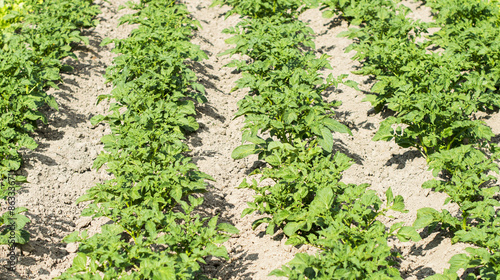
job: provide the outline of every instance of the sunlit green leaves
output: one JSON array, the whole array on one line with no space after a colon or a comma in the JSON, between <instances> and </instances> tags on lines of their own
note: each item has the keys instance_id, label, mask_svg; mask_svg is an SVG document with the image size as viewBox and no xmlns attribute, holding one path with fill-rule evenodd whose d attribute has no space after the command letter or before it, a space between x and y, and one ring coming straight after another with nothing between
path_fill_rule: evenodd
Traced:
<instances>
[{"instance_id":1,"label":"sunlit green leaves","mask_svg":"<svg viewBox=\"0 0 500 280\"><path fill-rule=\"evenodd\" d=\"M233 8L225 15L227 17L233 14L238 14L241 16L246 16L254 18L263 18L275 15L282 17L292 17L297 16L306 9L313 6L318 1L310 0L276 0L272 1L262 0L214 0L211 6L224 5L228 5Z\"/></svg>"},{"instance_id":2,"label":"sunlit green leaves","mask_svg":"<svg viewBox=\"0 0 500 280\"><path fill-rule=\"evenodd\" d=\"M83 216L106 217L112 220L113 224L103 226L102 233L91 236L73 234L67 237L66 242L80 242L78 260L58 279L73 279L82 277L92 279L205 279L200 266L208 256L228 259L227 249L219 244L228 240L230 234L239 232L234 226L218 222L217 218L201 217L193 212L203 204L203 198L198 195L206 191L206 180L214 180L211 176L201 172L186 154L190 150L183 141L186 134L197 130L199 126L194 117L196 113L194 101L205 102L205 90L190 67L192 62L207 58L206 54L190 41L194 30L199 27L199 23L191 19L186 7L169 0L157 0L129 4L136 13L122 17L120 23L140 24L125 40L105 40L104 44L115 43L114 52L119 53L112 66L108 68L105 77L116 87L110 94L99 99L113 99L109 114L92 117L92 123L107 122L111 128L112 133L103 137L104 150L94 162L94 168L106 167L115 177L96 185L79 198L78 202L91 201L82 213Z\"/></svg>"},{"instance_id":3,"label":"sunlit green leaves","mask_svg":"<svg viewBox=\"0 0 500 280\"><path fill-rule=\"evenodd\" d=\"M223 32L235 35L226 42L237 45L223 54L239 54L249 56L252 61L236 60L227 65L236 67L243 72L242 78L238 80L236 88L244 89L249 88L251 93L238 102L239 109L235 116L245 116L245 133L255 136L259 133L269 132L272 136L276 136L281 142L290 143L296 140L316 141L326 151L331 152L333 147L333 132L350 133L348 127L331 118L334 114L332 108L338 106L341 102L325 102L321 95L324 90L330 86L337 86L345 77L334 78L330 76L324 81L317 71L330 67L326 54L317 58L314 52L308 48L315 48L312 39L313 31L304 23L297 20L276 16L241 21L236 27L227 29Z\"/></svg>"},{"instance_id":4,"label":"sunlit green leaves","mask_svg":"<svg viewBox=\"0 0 500 280\"><path fill-rule=\"evenodd\" d=\"M356 73L366 75L372 75L378 80L371 89L374 95L369 95L365 100L370 101L377 111L386 108L397 112L396 116L383 122L373 140L394 140L402 147L417 147L426 156L442 150L447 150L468 143L477 143L490 139L493 135L490 129L478 120L471 120L471 115L476 112L498 108L498 78L492 73L498 73L498 57L498 28L491 26L497 24L500 15L498 5L488 4L486 0L463 5L458 0L428 2L435 9L436 24L428 24L406 18L409 9L391 0L371 1L344 1L330 0L323 2L325 11L342 13L353 25L364 24L361 28L353 28L341 35L357 40L347 51L353 49L358 51L354 58L363 62L363 68ZM431 26L440 26L440 30L422 42L415 40ZM443 48L443 52L428 52L430 46ZM390 125L399 127L399 131L391 130Z\"/></svg>"},{"instance_id":5,"label":"sunlit green leaves","mask_svg":"<svg viewBox=\"0 0 500 280\"><path fill-rule=\"evenodd\" d=\"M242 216L254 213L269 214L254 221L251 228L266 224L266 234L273 234L280 228L288 238L286 244L294 245L311 244L324 250L316 256L300 254L281 270L275 270L270 274L295 279L361 279L372 277L376 279L400 279L398 270L391 267L394 263L386 260L393 255L386 239L400 231L399 238L418 240L420 237L413 227L399 227L388 233L384 225L374 219L390 210L405 212L402 196L394 197L390 188L387 194L387 208L382 208L382 202L374 191L367 191L367 184L357 185L340 183L343 172L352 164L352 160L344 154L334 151L335 133L351 133L348 127L333 119L335 109L341 102L326 102L321 94L328 88L343 83L357 89L357 84L352 81L344 81L346 74L335 78L331 74L325 79L318 74L324 68L331 68L325 54L317 57L312 40L313 30L292 16L300 11L287 7L285 16L280 9L286 1L274 1L262 6L260 1L215 1L215 4L229 4L234 8L228 14L238 13L253 19L243 19L237 26L223 30L233 36L225 42L236 46L220 55L237 54L249 57L245 60L234 60L226 66L236 68L243 73L233 89L249 89L249 94L239 102L236 117L245 116L242 144L233 151L232 156L236 160L255 153L269 165L264 168L257 169L251 174L261 174L260 180L273 183L260 185L256 180L242 182L239 188L250 188L256 192L253 202L248 202ZM271 4L275 4L276 12L271 10ZM265 140L262 135L271 136Z\"/></svg>"}]
</instances>

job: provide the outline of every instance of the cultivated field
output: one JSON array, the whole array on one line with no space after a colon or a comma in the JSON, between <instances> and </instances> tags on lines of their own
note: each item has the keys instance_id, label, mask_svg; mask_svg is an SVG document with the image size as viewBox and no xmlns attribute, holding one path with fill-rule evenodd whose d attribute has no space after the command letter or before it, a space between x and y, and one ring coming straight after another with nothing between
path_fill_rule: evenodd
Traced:
<instances>
[{"instance_id":1,"label":"cultivated field","mask_svg":"<svg viewBox=\"0 0 500 280\"><path fill-rule=\"evenodd\" d=\"M104 38L125 39L139 24L118 25L121 16L132 13L132 9L118 9L126 0L98 1L94 3L103 11L96 18L99 24L82 32L89 40L89 44L77 43L73 49L78 61L68 57L62 61L73 67L73 71L64 73L58 89L51 88L48 92L57 102L59 111L46 106L40 109L48 118L46 125L39 121L39 126L32 135L39 146L34 150L20 149L24 162L17 174L28 177L16 197L17 206L29 209L25 214L31 221L25 228L30 234L30 241L20 246L19 257L15 272L0 267L0 279L52 279L59 276L71 266L78 251L77 243L63 243L63 238L72 232L87 230L90 235L100 232L103 225L113 223L107 218L81 217L82 211L90 202L76 204L76 200L92 187L114 177L104 167L98 170L91 167L104 146L100 138L112 132L108 123L91 124L91 118L99 114L107 115L113 101L105 100L96 105L99 95L110 95L113 87L103 76L117 54L110 52L116 44L100 45ZM249 174L256 169L266 167L266 162L254 154L239 160L231 159L231 152L241 144L244 117L235 118L239 101L248 95L248 89L231 90L242 76L242 72L224 65L241 56L217 55L233 47L224 41L233 36L222 31L234 26L241 20L238 14L224 17L231 8L227 6L210 7L211 0L181 1L195 20L199 21L201 28L195 31L191 43L198 45L208 59L187 63L197 76L199 83L205 87L207 103L195 103L195 119L199 124L198 131L185 133L185 142L191 150L186 153L201 171L213 177L214 181L207 181L207 192L199 195L205 202L194 211L203 217L219 216L219 221L231 224L240 231L222 244L227 248L229 260L207 257L201 269L207 276L217 279L285 279L267 274L291 261L297 253L315 254L318 250L312 245L286 245L287 237L280 228L274 235L266 234L265 223L252 230L252 223L263 216L255 213L240 217L256 192L247 188L238 188L242 181L261 177ZM298 17L315 32L314 41L317 55L326 54L333 69L321 69L321 76L349 74L348 78L358 83L359 90L341 84L337 87L328 87L322 94L328 103L335 100L343 102L335 111L335 119L348 127L353 134L333 132L333 151L340 151L354 160L354 164L342 174L342 183L366 184L383 200L388 189L404 198L407 213L391 211L392 218L382 216L377 219L389 226L401 222L410 227L417 217L417 210L426 207L449 210L453 216L460 216L459 207L453 203L443 205L448 195L422 187L423 183L434 178L424 157L416 148L402 148L393 141L371 141L382 121L392 114L387 112L377 113L369 102L363 101L375 80L366 76L351 74L362 65L353 59L356 51L344 52L353 40L337 35L349 29L349 22L342 17L324 18L318 7L306 11ZM403 279L422 279L445 270L451 257L464 251L471 244L459 243L452 244L452 234L444 230L431 232L419 230L422 240L403 242L394 237L389 238L388 244L400 254L398 269ZM500 139L500 113L476 113L476 117L485 121L495 135L490 142L498 143ZM412 11L409 18L432 22L431 10L421 3L404 2ZM0 253L1 262L7 261L8 246L1 246ZM7 210L2 200L2 213ZM270 184L273 180L267 179L263 184Z\"/></svg>"}]
</instances>

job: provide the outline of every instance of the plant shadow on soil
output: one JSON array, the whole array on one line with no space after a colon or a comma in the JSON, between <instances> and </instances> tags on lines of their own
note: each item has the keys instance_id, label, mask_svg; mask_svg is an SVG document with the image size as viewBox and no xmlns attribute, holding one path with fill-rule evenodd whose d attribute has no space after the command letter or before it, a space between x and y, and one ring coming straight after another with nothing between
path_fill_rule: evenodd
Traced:
<instances>
[{"instance_id":1,"label":"plant shadow on soil","mask_svg":"<svg viewBox=\"0 0 500 280\"><path fill-rule=\"evenodd\" d=\"M16 271L5 270L2 272L0 272L0 279L22 279L20 273Z\"/></svg>"},{"instance_id":2,"label":"plant shadow on soil","mask_svg":"<svg viewBox=\"0 0 500 280\"><path fill-rule=\"evenodd\" d=\"M35 264L40 261L36 257L63 261L63 258L69 254L66 249L66 244L62 242L54 242L54 240L62 240L65 236L57 234L60 232L66 232L73 231L75 224L59 218L55 215L48 215L49 219L42 219L41 216L27 212L26 216L32 221L26 225L25 229L30 232L31 238L29 242L22 245L18 245L20 252L17 260L22 263L22 267L30 266ZM45 268L41 268L37 271L25 272L29 278L23 278L18 272L7 272L7 275L0 274L0 279L33 279L37 276L45 275L47 276L51 274L50 267ZM48 243L47 239L51 239Z\"/></svg>"},{"instance_id":3,"label":"plant shadow on soil","mask_svg":"<svg viewBox=\"0 0 500 280\"><path fill-rule=\"evenodd\" d=\"M208 103L203 103L205 104L196 104L196 111L197 113L195 117L196 119L200 119L203 115L208 116L215 120L219 121L223 124L226 120L226 117L218 113L216 108ZM208 131L208 126L202 123L200 123L200 129L207 129ZM191 134L190 137L192 136Z\"/></svg>"},{"instance_id":4,"label":"plant shadow on soil","mask_svg":"<svg viewBox=\"0 0 500 280\"><path fill-rule=\"evenodd\" d=\"M342 25L342 21L343 23L345 20L345 18L340 15L333 17L330 21L323 25L323 26L327 27L327 30L326 30L321 33L315 35L317 36L323 36L327 34L331 30L329 29L333 29Z\"/></svg>"},{"instance_id":5,"label":"plant shadow on soil","mask_svg":"<svg viewBox=\"0 0 500 280\"><path fill-rule=\"evenodd\" d=\"M32 135L37 142L38 146L34 151L24 152L23 157L28 164L21 167L28 170L30 166L29 162L35 159L48 166L53 166L57 165L56 161L53 159L42 154L48 150L51 144L47 141L54 141L63 139L66 133L63 129L69 127L74 128L78 128L81 124L89 121L90 117L86 115L76 112L65 104L58 102L59 110L57 111L47 106L40 109L43 114L47 116L48 120L48 125L38 121L38 127ZM72 79L64 79L64 84L59 86L59 90L52 94L69 102L77 99L72 96L73 90L72 88L65 85L66 84L70 84L79 89L79 84ZM75 73L76 76L79 73Z\"/></svg>"},{"instance_id":6,"label":"plant shadow on soil","mask_svg":"<svg viewBox=\"0 0 500 280\"><path fill-rule=\"evenodd\" d=\"M491 142L493 143L500 144L500 134L495 135L493 138L492 136Z\"/></svg>"},{"instance_id":7,"label":"plant shadow on soil","mask_svg":"<svg viewBox=\"0 0 500 280\"><path fill-rule=\"evenodd\" d=\"M195 132L188 134L185 142L193 147L200 147L204 145L203 138L199 136L199 132L208 132L213 125L207 124L200 122L202 115L210 116L215 120L219 121L224 124L225 117L218 114L215 108L207 104L201 105L195 105L197 114L195 117L197 120L199 125L199 129ZM192 161L195 162L200 159L205 159L204 156L210 157L216 155L221 155L221 153L217 151L206 151L196 152L191 156L200 158Z\"/></svg>"},{"instance_id":8,"label":"plant shadow on soil","mask_svg":"<svg viewBox=\"0 0 500 280\"><path fill-rule=\"evenodd\" d=\"M217 279L230 279L232 276L237 275L238 279L245 280L252 280L255 273L251 272L247 272L248 268L252 263L254 261L258 259L258 254L248 254L248 252L243 249L237 249L232 252L233 257L229 261L213 258L206 258L207 265L203 265L203 269L207 276Z\"/></svg>"},{"instance_id":9,"label":"plant shadow on soil","mask_svg":"<svg viewBox=\"0 0 500 280\"><path fill-rule=\"evenodd\" d=\"M64 100L68 103L78 99L73 96L74 90L82 87L73 76L83 80L90 80L93 73L97 73L101 76L105 74L105 70L107 65L99 60L103 57L85 45L81 44L77 44L73 49L77 52L78 59L64 59L63 63L73 68L74 70L62 73L62 83L58 85L59 89L55 89L51 95ZM64 137L64 133L57 129L68 127L77 128L80 123L89 121L88 116L81 114L75 112L65 104L58 102L59 111L57 111L46 105L42 107L40 111L48 117L49 125L41 124L34 135L44 139L59 140ZM89 44L98 49L106 47L100 47L100 42L101 38L91 31L85 31L83 34L90 37ZM98 62L87 63L89 55L93 55L92 60L98 60ZM39 144L38 150L46 148L46 144Z\"/></svg>"},{"instance_id":10,"label":"plant shadow on soil","mask_svg":"<svg viewBox=\"0 0 500 280\"><path fill-rule=\"evenodd\" d=\"M321 54L326 53L335 49L337 47L334 45L330 45L332 46L324 46L316 50L317 52Z\"/></svg>"},{"instance_id":11,"label":"plant shadow on soil","mask_svg":"<svg viewBox=\"0 0 500 280\"><path fill-rule=\"evenodd\" d=\"M420 245L413 244L411 247L408 255L411 256L422 257L426 256L426 252L428 252L438 247L444 240L452 238L453 234L438 228L433 231L429 231L429 227L425 227L420 234L421 238L424 239L431 237L432 239L424 244ZM429 276L437 274L432 268L419 265L419 266L402 271L403 277L404 275L411 276L415 276L419 279L424 279ZM401 253L400 248L395 249Z\"/></svg>"},{"instance_id":12,"label":"plant shadow on soil","mask_svg":"<svg viewBox=\"0 0 500 280\"><path fill-rule=\"evenodd\" d=\"M85 80L90 80L91 72L96 73L102 76L105 74L107 66L102 60L103 56L98 53L101 52L110 47L100 45L103 39L100 35L99 35L93 30L83 30L82 35L89 38L89 44L79 43L72 46L77 58L76 60L69 58L63 59L63 63L73 68L73 70L64 73L71 76L77 76ZM95 50L91 49L95 47ZM87 60L87 63L83 62Z\"/></svg>"},{"instance_id":13,"label":"plant shadow on soil","mask_svg":"<svg viewBox=\"0 0 500 280\"><path fill-rule=\"evenodd\" d=\"M192 69L196 74L203 76L202 77L198 77L199 79L200 84L202 84L205 88L212 89L217 92L224 94L226 94L218 88L212 81L220 82L220 78L218 76L211 74L206 70L207 68L211 70L215 69L214 68L211 64L202 62L198 62L194 61L191 63ZM205 51L209 56L214 55L208 51ZM204 37L203 40L207 40Z\"/></svg>"},{"instance_id":14,"label":"plant shadow on soil","mask_svg":"<svg viewBox=\"0 0 500 280\"><path fill-rule=\"evenodd\" d=\"M397 169L403 169L405 168L408 161L411 161L417 158L421 158L423 156L422 155L419 151L415 150L410 150L400 154L392 154L390 159L383 165L386 166L391 166L395 164L397 164Z\"/></svg>"},{"instance_id":15,"label":"plant shadow on soil","mask_svg":"<svg viewBox=\"0 0 500 280\"><path fill-rule=\"evenodd\" d=\"M265 161L259 160L258 161L254 161L251 166L245 169L244 173L246 176L250 176L250 175L254 170L262 168L266 166L267 165Z\"/></svg>"},{"instance_id":16,"label":"plant shadow on soil","mask_svg":"<svg viewBox=\"0 0 500 280\"><path fill-rule=\"evenodd\" d=\"M346 144L342 140L338 139L334 139L333 153L331 154L335 154L336 152L340 152L346 155L350 158L353 159L356 164L362 165L364 160L361 156L356 153L352 152L352 150L348 148Z\"/></svg>"},{"instance_id":17,"label":"plant shadow on soil","mask_svg":"<svg viewBox=\"0 0 500 280\"><path fill-rule=\"evenodd\" d=\"M253 261L258 259L258 254L248 254L248 251L241 247L234 249L229 253L233 256L229 261L222 259L211 257L205 258L206 264L202 264L202 269L209 278L228 279L232 276L238 275L239 279L253 279L252 277L253 273L247 271ZM210 191L203 194L204 200L203 205L197 209L197 213L202 217L210 218L218 215L218 223L227 223L233 225L232 220L239 218L232 214L231 213L230 209L235 208L235 206L227 201L224 196ZM214 189L215 187L209 183L206 189ZM236 238L240 238L237 235Z\"/></svg>"},{"instance_id":18,"label":"plant shadow on soil","mask_svg":"<svg viewBox=\"0 0 500 280\"><path fill-rule=\"evenodd\" d=\"M428 267L424 267L423 265L420 265L414 268L411 268L401 272L403 278L410 276L416 276L418 280L419 279L424 279L429 276L437 274L436 273L432 268Z\"/></svg>"},{"instance_id":19,"label":"plant shadow on soil","mask_svg":"<svg viewBox=\"0 0 500 280\"><path fill-rule=\"evenodd\" d=\"M205 258L206 264L201 264L203 272L210 278L223 279L229 279L231 276L238 275L239 279L253 279L254 272L246 272L254 260L258 259L258 254L248 254L248 251L241 247L233 250L229 253L233 256L229 261L223 259L212 257ZM225 195L218 192L213 184L208 183L207 192L203 194L204 201L201 207L198 207L196 213L203 218L210 218L218 215L218 223L227 223L234 226L232 221L239 219L229 210L236 207L225 199ZM226 117L218 113L217 109L208 102L203 104L195 104L197 113L195 117L199 124L199 130L186 136L188 144L194 147L199 147L204 145L200 132L208 132L214 125L206 122L211 121L217 122L216 127L222 127L226 121ZM208 72L214 69L212 65L206 62L191 62L192 69L198 76L198 82L208 89L225 94L212 81L220 81L219 77ZM222 153L216 150L205 150L192 153L192 162L196 164L198 161L218 155L222 155ZM210 43L207 39L199 36L201 40ZM201 121L204 116L209 117L209 119ZM213 55L206 51L207 55Z\"/></svg>"}]
</instances>

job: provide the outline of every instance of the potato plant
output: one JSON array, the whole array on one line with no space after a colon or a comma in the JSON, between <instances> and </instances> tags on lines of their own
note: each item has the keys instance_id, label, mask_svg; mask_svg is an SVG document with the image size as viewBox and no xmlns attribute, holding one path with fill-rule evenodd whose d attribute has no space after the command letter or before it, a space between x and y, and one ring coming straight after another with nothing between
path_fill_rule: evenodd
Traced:
<instances>
[{"instance_id":1,"label":"potato plant","mask_svg":"<svg viewBox=\"0 0 500 280\"><path fill-rule=\"evenodd\" d=\"M186 154L190 150L183 141L187 134L198 129L198 124L195 120L195 102L205 102L204 87L198 83L196 75L189 67L189 62L205 59L206 55L198 46L190 42L193 32L199 27L199 23L192 19L185 6L170 0L152 0L128 5L137 12L120 18L120 24L139 24L126 39L106 39L103 44L115 43L114 52L120 54L106 72L106 80L115 86L110 95L99 96L99 100L113 99L109 114L94 116L92 123L106 122L111 127L111 134L103 136L104 151L96 158L93 168L105 168L115 177L90 188L77 202L90 202L81 215L95 217L108 217L113 224L102 226L102 232L89 237L86 231L71 234L65 238L65 242L79 242L78 254L70 268L57 279L207 279L200 266L208 256L228 258L226 247L218 245L229 239L229 234L237 233L237 229L229 224L217 222L217 217L201 217L196 211L204 200L198 195L206 190L206 180L214 180L209 175L202 173Z\"/></svg>"}]
</instances>

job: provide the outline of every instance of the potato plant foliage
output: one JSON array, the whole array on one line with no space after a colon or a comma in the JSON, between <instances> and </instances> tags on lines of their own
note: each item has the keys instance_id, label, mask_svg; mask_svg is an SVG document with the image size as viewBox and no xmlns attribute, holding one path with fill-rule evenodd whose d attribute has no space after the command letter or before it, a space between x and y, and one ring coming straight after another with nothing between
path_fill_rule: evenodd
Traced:
<instances>
[{"instance_id":1,"label":"potato plant foliage","mask_svg":"<svg viewBox=\"0 0 500 280\"><path fill-rule=\"evenodd\" d=\"M0 30L8 28L11 24L16 23L20 21L22 17L21 17L26 11L26 5L23 0L12 0L8 1L2 0L0 3Z\"/></svg>"},{"instance_id":2,"label":"potato plant foliage","mask_svg":"<svg viewBox=\"0 0 500 280\"><path fill-rule=\"evenodd\" d=\"M241 216L256 213L266 215L252 223L253 228L264 225L267 234L273 235L280 229L286 236L288 245L310 245L319 249L315 255L300 253L290 262L269 274L290 279L402 279L398 268L400 255L389 245L388 239L419 241L419 229L447 231L453 241L471 244L464 254L453 255L445 272L425 278L429 280L464 279L500 279L500 245L499 190L494 173L499 173L500 148L491 141L495 135L480 116L500 110L500 4L498 0L426 0L423 4L431 8L434 22L428 23L408 18L412 11L398 0L214 0L213 5L231 6L225 17L238 13L242 21L223 32L232 36L225 42L232 47L219 55L242 56L226 65L242 73L233 90L248 90L248 94L239 101L235 118L243 117L242 142L231 154L235 160L255 154L267 165L252 172L260 179L244 180L239 187L251 189L256 193ZM191 66L208 57L191 39L200 24L192 18L185 6L174 0L141 0L126 4L136 13L123 16L119 24L138 24L127 39L104 39L103 45L114 43L117 56L104 75L114 88L110 95L101 95L97 101L112 100L108 114L92 117L92 124L107 123L112 132L101 139L105 150L95 160L93 168L106 168L114 177L92 187L77 202L88 202L82 216L105 217L111 221L92 237L86 231L69 234L64 241L80 243L71 267L56 279L208 279L201 266L207 257L229 258L222 243L238 231L234 226L200 215L207 180L214 180L191 161L185 138L198 129L195 105L206 101L205 92ZM31 221L23 214L29 209L9 207L9 200L27 179L17 173L22 164L19 149L34 149L38 146L31 136L39 122L46 123L48 118L39 109L44 106L57 107L54 97L47 94L48 88L56 88L61 81L60 72L72 70L61 62L66 57L77 58L72 50L75 44L89 40L80 34L83 28L96 26L99 9L89 0L0 0L0 177L0 196L9 210L0 217L0 244L8 244L13 231L16 245L28 242L30 234L23 228ZM389 113L372 140L395 141L399 146L417 148L425 158L435 178L421 186L448 194L445 204L454 202L459 208L459 214L431 208L419 209L412 227L399 222L388 228L378 219L394 211L406 212L403 198L388 187L383 201L367 184L347 184L342 181L343 172L353 164L352 158L336 150L334 135L352 131L335 118L335 111L342 103L325 101L324 93L342 84L358 89L356 83L346 79L348 75L322 77L320 70L331 69L327 55L318 55L313 41L315 34L299 17L305 10L319 6L326 18L338 16L350 23L350 28L340 35L354 40L346 51L356 51L354 58L362 65L354 74L370 76L375 82L366 98L377 112Z\"/></svg>"},{"instance_id":3,"label":"potato plant foliage","mask_svg":"<svg viewBox=\"0 0 500 280\"><path fill-rule=\"evenodd\" d=\"M422 152L435 176L441 175L442 179L434 179L424 183L423 188L431 188L449 195L445 203L454 202L461 208L458 217L445 210L440 211L430 208L419 209L413 226L417 229L427 227L431 230L440 227L453 233L453 242L466 242L480 247L467 249L468 254L458 254L450 260L450 267L445 273L432 276L428 279L458 279L457 271L461 268L471 270L465 279L497 279L500 271L498 228L500 220L497 210L499 187L492 184L497 178L490 173L498 173L499 147L490 141L494 134L484 121L476 117L478 112L490 113L499 109L500 6L498 1L483 1L433 0L424 3L432 9L435 21L429 24L407 18L410 9L392 0L364 1L325 0L322 4L325 16L341 15L353 25L359 25L340 35L357 40L345 51L356 50L355 59L361 61L363 67L355 73L374 77L377 81L371 89L372 93L366 99L378 110L391 110L395 114L383 121L373 140L395 140L401 147L415 147ZM424 36L430 27L440 27L436 32Z\"/></svg>"},{"instance_id":4,"label":"potato plant foliage","mask_svg":"<svg viewBox=\"0 0 500 280\"><path fill-rule=\"evenodd\" d=\"M47 124L47 117L38 110L43 106L58 108L54 98L46 93L50 87L56 88L61 79L60 72L71 70L68 66L62 64L61 59L68 57L76 58L72 51L75 44L81 42L87 43L88 39L81 35L82 28L94 27L98 23L94 18L101 11L89 0L51 0L37 1L33 0L19 1L7 0L2 2L0 13L2 17L0 24L0 88L1 95L0 106L0 198L6 199L15 195L13 190L18 190L27 179L22 176L16 176L16 171L21 167L22 159L18 152L22 148L34 149L38 146L30 135L35 129L39 121ZM10 232L15 230L15 243L23 244L29 241L29 233L23 228L30 220L22 214L28 210L22 206L12 210L13 216L10 210L3 214L0 219L1 232L0 237L0 244L7 244ZM10 225L14 222L14 228ZM6 205L11 205L6 201Z\"/></svg>"},{"instance_id":5,"label":"potato plant foliage","mask_svg":"<svg viewBox=\"0 0 500 280\"><path fill-rule=\"evenodd\" d=\"M357 88L353 81L345 80L348 75L322 77L318 72L325 68L331 68L326 55L317 56L313 41L314 31L297 18L304 9L313 6L314 2L292 1L215 1L214 5L228 4L232 9L228 14L239 13L243 19L236 25L223 31L234 36L225 42L235 46L220 55L243 55L244 60L234 60L227 65L242 72L242 78L237 81L235 89L249 89L249 94L239 101L236 117L245 117L242 138L243 145L236 148L231 155L236 160L255 153L267 163L267 167L255 170L252 174L261 174L260 181L270 179L272 183L264 185L255 180L242 182L240 187L253 189L256 194L242 214L243 216L255 212L269 215L253 222L253 228L266 223L266 233L273 235L280 228L288 238L287 244L295 245L308 244L322 249L317 255L298 254L289 264L270 274L296 279L402 279L395 267L397 254L393 253L386 239L396 236L405 241L409 239L420 240L414 228L398 224L389 230L376 218L390 211L405 211L403 198L399 196L394 197L390 188L387 192L387 202L385 206L374 191L367 190L368 184L354 185L341 182L342 172L351 166L352 160L344 154L334 151L334 133L351 133L350 129L333 118L340 102L326 102L323 95L326 90L341 83Z\"/></svg>"},{"instance_id":6,"label":"potato plant foliage","mask_svg":"<svg viewBox=\"0 0 500 280\"><path fill-rule=\"evenodd\" d=\"M105 39L102 44L115 43L114 52L120 54L106 72L105 78L115 86L110 96L100 96L99 100L114 99L107 116L98 115L92 119L93 125L103 121L111 126L111 134L103 136L104 150L94 162L94 168L106 167L114 178L95 185L79 198L78 202L91 201L81 215L108 218L114 223L102 227L102 232L91 236L85 232L74 232L64 239L68 242L79 242L79 251L70 268L57 279L205 279L200 266L208 256L228 258L225 247L218 245L229 239L229 234L238 232L236 228L228 224L217 222L217 218L202 217L194 211L204 200L196 195L207 190L205 180L213 180L209 175L202 173L186 154L189 150L184 142L185 134L198 130L198 124L195 120L195 102L205 102L204 87L198 83L196 75L188 66L194 61L199 61L208 57L199 47L190 42L193 32L199 27L199 23L191 18L185 6L169 0L153 0L127 4L137 12L120 18L120 24L139 24L126 39Z\"/></svg>"}]
</instances>

